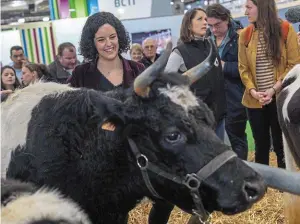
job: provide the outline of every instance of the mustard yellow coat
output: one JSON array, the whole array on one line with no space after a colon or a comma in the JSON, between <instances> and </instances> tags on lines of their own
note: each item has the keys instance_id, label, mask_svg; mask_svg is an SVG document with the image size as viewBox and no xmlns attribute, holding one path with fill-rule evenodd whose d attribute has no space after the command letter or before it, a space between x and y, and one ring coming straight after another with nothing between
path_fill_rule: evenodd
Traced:
<instances>
[{"instance_id":1,"label":"mustard yellow coat","mask_svg":"<svg viewBox=\"0 0 300 224\"><path fill-rule=\"evenodd\" d=\"M249 90L253 88L257 89L256 76L256 53L258 41L258 30L254 28L251 39L247 48L245 45L246 32L246 28L241 31L239 39L239 47L238 58L239 66L238 64L241 79L246 88L243 96L242 103L245 107L250 108L260 108L262 107L256 99L252 97ZM287 73L292 69L295 64L300 64L300 49L297 42L297 35L292 25L290 24L287 38L286 45L282 39L281 44L281 49L282 49L280 62L278 66L274 67L274 84L279 80L283 80Z\"/></svg>"}]
</instances>

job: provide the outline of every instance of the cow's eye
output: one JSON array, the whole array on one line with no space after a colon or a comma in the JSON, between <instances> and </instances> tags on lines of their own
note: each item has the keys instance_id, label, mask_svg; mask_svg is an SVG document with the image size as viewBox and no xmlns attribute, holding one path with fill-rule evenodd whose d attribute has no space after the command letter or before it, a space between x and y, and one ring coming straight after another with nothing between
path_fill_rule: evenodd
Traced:
<instances>
[{"instance_id":1,"label":"cow's eye","mask_svg":"<svg viewBox=\"0 0 300 224\"><path fill-rule=\"evenodd\" d=\"M170 134L166 135L165 140L170 143L174 143L178 141L179 139L180 141L181 135L179 132L174 132L172 133L168 133Z\"/></svg>"}]
</instances>

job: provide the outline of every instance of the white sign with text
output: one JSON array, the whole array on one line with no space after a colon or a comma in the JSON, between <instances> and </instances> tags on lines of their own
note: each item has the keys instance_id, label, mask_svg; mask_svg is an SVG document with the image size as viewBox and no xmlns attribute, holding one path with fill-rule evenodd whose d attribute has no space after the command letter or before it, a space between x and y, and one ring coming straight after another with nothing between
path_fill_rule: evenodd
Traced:
<instances>
[{"instance_id":1,"label":"white sign with text","mask_svg":"<svg viewBox=\"0 0 300 224\"><path fill-rule=\"evenodd\" d=\"M98 0L99 7L99 11L105 11L113 13L115 16L122 20L127 19L132 19L149 17L151 16L152 0Z\"/></svg>"}]
</instances>

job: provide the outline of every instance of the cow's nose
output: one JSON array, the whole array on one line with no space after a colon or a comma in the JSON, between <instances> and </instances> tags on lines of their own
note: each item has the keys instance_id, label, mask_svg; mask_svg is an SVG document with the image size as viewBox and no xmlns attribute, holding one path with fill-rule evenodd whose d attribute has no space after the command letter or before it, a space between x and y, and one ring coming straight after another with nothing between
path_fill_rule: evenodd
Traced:
<instances>
[{"instance_id":1,"label":"cow's nose","mask_svg":"<svg viewBox=\"0 0 300 224\"><path fill-rule=\"evenodd\" d=\"M260 199L264 192L264 187L257 181L253 182L249 182L245 181L243 186L243 190L245 197L247 201L252 203Z\"/></svg>"}]
</instances>

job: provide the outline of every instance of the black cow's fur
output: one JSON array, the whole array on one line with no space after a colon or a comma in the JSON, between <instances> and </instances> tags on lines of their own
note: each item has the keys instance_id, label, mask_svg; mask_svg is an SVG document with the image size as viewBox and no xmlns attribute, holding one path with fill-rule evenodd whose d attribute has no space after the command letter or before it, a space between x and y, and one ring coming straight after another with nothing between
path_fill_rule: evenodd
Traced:
<instances>
[{"instance_id":1,"label":"black cow's fur","mask_svg":"<svg viewBox=\"0 0 300 224\"><path fill-rule=\"evenodd\" d=\"M122 90L116 90L105 94L92 90L82 89L75 91L67 91L62 94L51 94L44 97L34 109L28 127L26 144L13 152L8 170L7 176L26 181L30 181L40 186L45 185L55 187L81 205L90 217L93 223L125 223L128 212L145 196L154 198L147 189L126 138L130 137L135 141L140 151L153 163L168 172L183 177L188 173L195 173L215 157L228 149L217 137L212 129L214 122L213 114L202 101L198 101L199 105L191 107L187 111L181 106L172 102L170 98L160 92L160 88L167 88L166 79L170 80L170 75L155 81L151 84L150 98L143 99L130 90L123 94ZM265 187L260 176L237 158L233 158L203 182L199 190L203 200L205 208L209 211L218 210L228 214L236 213L245 210L262 197ZM189 212L195 207L188 190L185 186L177 184L148 171L153 188L166 200ZM113 131L103 130L101 125L107 121L113 123L117 128ZM191 100L183 97L183 102Z\"/></svg>"}]
</instances>

